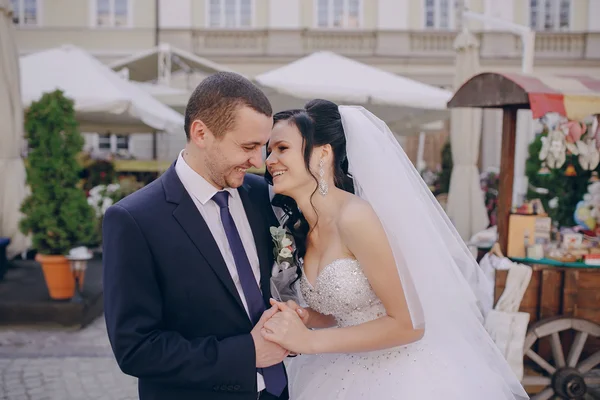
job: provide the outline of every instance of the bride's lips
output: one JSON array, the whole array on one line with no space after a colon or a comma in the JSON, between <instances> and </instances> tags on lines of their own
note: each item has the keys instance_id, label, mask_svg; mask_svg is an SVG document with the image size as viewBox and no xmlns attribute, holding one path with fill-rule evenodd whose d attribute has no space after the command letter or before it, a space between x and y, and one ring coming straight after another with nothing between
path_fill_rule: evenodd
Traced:
<instances>
[{"instance_id":1,"label":"bride's lips","mask_svg":"<svg viewBox=\"0 0 600 400\"><path fill-rule=\"evenodd\" d=\"M271 175L273 179L274 180L282 176L286 173L286 170L279 170L275 171L271 171Z\"/></svg>"}]
</instances>

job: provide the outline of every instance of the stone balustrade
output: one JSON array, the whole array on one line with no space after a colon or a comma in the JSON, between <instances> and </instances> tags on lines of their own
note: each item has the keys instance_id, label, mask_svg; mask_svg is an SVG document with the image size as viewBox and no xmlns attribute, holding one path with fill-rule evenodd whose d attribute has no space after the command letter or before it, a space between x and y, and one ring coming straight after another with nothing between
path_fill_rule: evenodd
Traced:
<instances>
[{"instance_id":1,"label":"stone balustrade","mask_svg":"<svg viewBox=\"0 0 600 400\"><path fill-rule=\"evenodd\" d=\"M376 30L325 30L307 29L285 30L250 29L162 29L160 33L160 41L205 56L300 57L316 51L327 50L350 56L431 59L445 59L454 57L453 44L457 31L398 31ZM74 28L40 28L31 29L17 29L17 44L22 54L64 44L71 43L93 51L99 51L106 47L106 43L111 43L111 50L124 53L137 51L154 46L154 29L96 29ZM600 32L538 32L536 36L535 59L566 60L600 60ZM521 40L516 36L508 32L485 31L475 33L480 42L480 54L483 59L502 59L521 58Z\"/></svg>"}]
</instances>

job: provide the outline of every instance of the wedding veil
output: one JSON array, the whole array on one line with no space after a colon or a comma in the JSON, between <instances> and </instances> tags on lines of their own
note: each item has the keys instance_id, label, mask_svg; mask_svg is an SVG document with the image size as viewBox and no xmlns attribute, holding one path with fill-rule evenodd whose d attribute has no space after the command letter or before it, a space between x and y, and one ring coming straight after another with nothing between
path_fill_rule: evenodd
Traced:
<instances>
[{"instance_id":1,"label":"wedding veil","mask_svg":"<svg viewBox=\"0 0 600 400\"><path fill-rule=\"evenodd\" d=\"M507 399L529 399L516 376L484 328L483 321L487 312L485 287L487 279L446 215L386 124L363 107L355 106L339 106L347 143L346 147L350 173L354 180L356 194L370 203L382 223L393 251L413 323L416 328L425 327L424 342L437 344L432 347L444 353L444 359L456 360L456 365L462 365L466 372L471 371L474 385L488 384L502 388L498 398Z\"/></svg>"}]
</instances>

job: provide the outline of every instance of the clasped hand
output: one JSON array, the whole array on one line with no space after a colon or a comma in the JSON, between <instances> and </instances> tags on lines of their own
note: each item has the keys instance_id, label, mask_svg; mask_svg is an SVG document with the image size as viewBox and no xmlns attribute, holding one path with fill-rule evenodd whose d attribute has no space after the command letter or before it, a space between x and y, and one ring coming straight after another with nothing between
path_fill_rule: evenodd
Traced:
<instances>
[{"instance_id":1,"label":"clasped hand","mask_svg":"<svg viewBox=\"0 0 600 400\"><path fill-rule=\"evenodd\" d=\"M264 312L260 320L251 332L255 347L256 359L256 368L265 368L279 363L288 356L291 352L295 353L306 352L305 349L308 342L304 335L311 332L304 325L308 320L308 312L300 307L292 301L288 301L288 305L271 300L272 307Z\"/></svg>"},{"instance_id":2,"label":"clasped hand","mask_svg":"<svg viewBox=\"0 0 600 400\"><path fill-rule=\"evenodd\" d=\"M277 344L291 352L297 354L305 353L309 352L310 346L310 336L311 332L306 326L308 322L308 311L298 306L295 302L291 301L284 303L271 299L271 305L277 307L278 311L265 322L261 330L261 335L267 340Z\"/></svg>"}]
</instances>

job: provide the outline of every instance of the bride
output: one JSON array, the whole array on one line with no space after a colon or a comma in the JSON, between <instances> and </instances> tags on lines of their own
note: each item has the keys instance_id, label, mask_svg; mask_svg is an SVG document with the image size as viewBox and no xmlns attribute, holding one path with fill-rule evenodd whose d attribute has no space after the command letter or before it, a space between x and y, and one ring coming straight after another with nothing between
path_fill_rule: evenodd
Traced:
<instances>
[{"instance_id":1,"label":"bride","mask_svg":"<svg viewBox=\"0 0 600 400\"><path fill-rule=\"evenodd\" d=\"M479 267L384 122L362 107L340 106L326 100L312 100L304 109L280 112L274 116L274 127L268 147L267 178L288 216L286 225L294 235L298 262L298 285L307 307L272 301L281 310L265 324L262 333L265 338L299 355L292 360L288 369L290 396L291 400L340 399L364 399L487 400L528 399L527 394L482 325L483 317L468 279L478 279Z\"/></svg>"}]
</instances>

